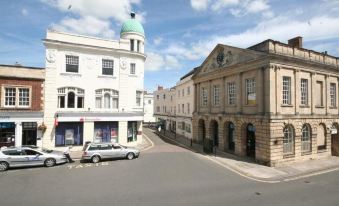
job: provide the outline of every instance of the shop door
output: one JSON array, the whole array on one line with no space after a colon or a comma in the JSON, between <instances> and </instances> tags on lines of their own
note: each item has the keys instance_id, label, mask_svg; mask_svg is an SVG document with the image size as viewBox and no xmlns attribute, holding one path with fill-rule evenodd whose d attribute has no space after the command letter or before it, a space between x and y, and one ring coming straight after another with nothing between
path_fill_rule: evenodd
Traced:
<instances>
[{"instance_id":1,"label":"shop door","mask_svg":"<svg viewBox=\"0 0 339 206\"><path fill-rule=\"evenodd\" d=\"M246 149L246 153L248 157L256 158L255 157L255 129L253 125L248 125L247 128L247 134Z\"/></svg>"},{"instance_id":2,"label":"shop door","mask_svg":"<svg viewBox=\"0 0 339 206\"><path fill-rule=\"evenodd\" d=\"M23 122L22 125L22 145L36 145L37 143L37 123L35 122Z\"/></svg>"}]
</instances>

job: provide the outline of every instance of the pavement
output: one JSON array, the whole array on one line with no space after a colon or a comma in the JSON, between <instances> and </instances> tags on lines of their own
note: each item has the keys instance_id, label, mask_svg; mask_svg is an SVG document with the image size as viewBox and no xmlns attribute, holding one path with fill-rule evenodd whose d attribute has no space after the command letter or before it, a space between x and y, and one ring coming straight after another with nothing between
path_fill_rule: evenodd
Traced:
<instances>
[{"instance_id":1,"label":"pavement","mask_svg":"<svg viewBox=\"0 0 339 206\"><path fill-rule=\"evenodd\" d=\"M249 179L255 180L257 181L270 183L285 182L302 178L312 176L329 172L339 170L339 157L332 156L330 157L323 157L319 159L316 159L300 162L295 163L288 165L276 167L270 167L259 164L250 159L245 157L241 157L231 154L220 151L217 151L216 154L208 154L204 153L202 145L197 144L193 143L188 139L182 136L166 131L159 132L153 129L152 132L172 142L190 150L200 154L219 165Z\"/></svg>"}]
</instances>

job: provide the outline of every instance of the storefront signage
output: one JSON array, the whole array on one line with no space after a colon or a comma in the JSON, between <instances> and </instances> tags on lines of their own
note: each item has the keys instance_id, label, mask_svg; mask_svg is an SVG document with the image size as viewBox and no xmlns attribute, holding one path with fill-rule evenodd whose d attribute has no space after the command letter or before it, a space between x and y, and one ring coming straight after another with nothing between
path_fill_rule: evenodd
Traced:
<instances>
[{"instance_id":1,"label":"storefront signage","mask_svg":"<svg viewBox=\"0 0 339 206\"><path fill-rule=\"evenodd\" d=\"M81 117L80 120L80 122L84 122L95 121L101 121L101 119L97 117L90 118L86 117Z\"/></svg>"}]
</instances>

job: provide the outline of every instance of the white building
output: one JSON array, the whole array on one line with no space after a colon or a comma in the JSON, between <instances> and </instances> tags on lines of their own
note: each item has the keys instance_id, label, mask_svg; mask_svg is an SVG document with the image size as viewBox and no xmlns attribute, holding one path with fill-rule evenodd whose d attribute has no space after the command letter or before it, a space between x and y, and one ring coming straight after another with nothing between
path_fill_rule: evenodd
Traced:
<instances>
[{"instance_id":1,"label":"white building","mask_svg":"<svg viewBox=\"0 0 339 206\"><path fill-rule=\"evenodd\" d=\"M47 35L43 42L46 48L45 106L44 115L44 122L47 127L41 143L45 147L53 148L71 145L80 150L85 141L118 142L124 145L135 145L142 141L143 102L144 80L144 64L146 57L144 53L144 30L141 24L135 20L135 14L131 13L131 18L124 23L122 27L119 40L113 40L52 31L47 31Z\"/></svg>"},{"instance_id":2,"label":"white building","mask_svg":"<svg viewBox=\"0 0 339 206\"><path fill-rule=\"evenodd\" d=\"M145 92L144 95L144 123L153 123L155 122L154 111L154 98L153 94L150 94Z\"/></svg>"}]
</instances>

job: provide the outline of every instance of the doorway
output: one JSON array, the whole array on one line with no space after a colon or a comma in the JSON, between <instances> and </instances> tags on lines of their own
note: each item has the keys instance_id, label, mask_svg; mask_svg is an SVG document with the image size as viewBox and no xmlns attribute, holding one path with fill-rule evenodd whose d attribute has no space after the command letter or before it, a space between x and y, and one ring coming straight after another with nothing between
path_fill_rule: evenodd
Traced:
<instances>
[{"instance_id":1,"label":"doorway","mask_svg":"<svg viewBox=\"0 0 339 206\"><path fill-rule=\"evenodd\" d=\"M35 122L23 122L22 125L22 145L36 145L37 143L37 123Z\"/></svg>"},{"instance_id":2,"label":"doorway","mask_svg":"<svg viewBox=\"0 0 339 206\"><path fill-rule=\"evenodd\" d=\"M246 141L246 154L248 157L255 158L255 128L252 124L248 124L246 130L247 130Z\"/></svg>"}]
</instances>

